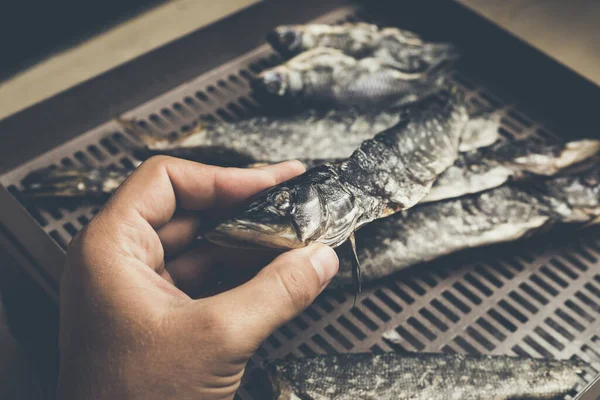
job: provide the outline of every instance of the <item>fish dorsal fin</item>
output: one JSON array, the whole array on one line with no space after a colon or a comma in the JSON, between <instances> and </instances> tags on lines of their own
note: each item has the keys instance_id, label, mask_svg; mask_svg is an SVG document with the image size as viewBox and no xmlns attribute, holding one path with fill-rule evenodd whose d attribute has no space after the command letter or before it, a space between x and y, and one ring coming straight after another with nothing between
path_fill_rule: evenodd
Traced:
<instances>
[{"instance_id":1,"label":"fish dorsal fin","mask_svg":"<svg viewBox=\"0 0 600 400\"><path fill-rule=\"evenodd\" d=\"M349 241L351 246L352 256L352 276L355 287L354 303L353 306L356 306L357 299L358 295L362 290L362 281L360 264L357 253L356 247L355 236L353 232L349 237Z\"/></svg>"}]
</instances>

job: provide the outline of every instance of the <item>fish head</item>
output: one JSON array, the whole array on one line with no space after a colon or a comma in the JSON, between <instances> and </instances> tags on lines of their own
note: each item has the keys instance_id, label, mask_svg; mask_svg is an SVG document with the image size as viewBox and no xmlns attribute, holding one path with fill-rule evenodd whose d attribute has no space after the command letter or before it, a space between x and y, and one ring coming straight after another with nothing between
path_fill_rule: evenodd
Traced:
<instances>
[{"instance_id":1,"label":"fish head","mask_svg":"<svg viewBox=\"0 0 600 400\"><path fill-rule=\"evenodd\" d=\"M292 68L288 68L285 64L277 67L264 71L253 80L252 87L258 96L266 99L273 98L279 99L288 97L291 98L301 96L304 87L302 73Z\"/></svg>"},{"instance_id":2,"label":"fish head","mask_svg":"<svg viewBox=\"0 0 600 400\"><path fill-rule=\"evenodd\" d=\"M565 204L569 207L565 219L574 222L585 222L600 223L600 166L595 165L584 171L575 175L563 176L553 179L541 183L548 194L549 201L558 200L561 204ZM561 207L558 211L564 211Z\"/></svg>"},{"instance_id":3,"label":"fish head","mask_svg":"<svg viewBox=\"0 0 600 400\"><path fill-rule=\"evenodd\" d=\"M266 71L260 74L255 84L257 88L271 95L282 96L287 92L287 82L286 75L283 71L276 69Z\"/></svg>"},{"instance_id":4,"label":"fish head","mask_svg":"<svg viewBox=\"0 0 600 400\"><path fill-rule=\"evenodd\" d=\"M318 167L290 180L266 190L252 197L243 208L242 212L217 224L211 231L207 232L205 236L209 241L224 246L250 248L269 248L286 249L303 247L319 239L328 227L330 216L327 200L323 188L329 178L324 167Z\"/></svg>"},{"instance_id":5,"label":"fish head","mask_svg":"<svg viewBox=\"0 0 600 400\"><path fill-rule=\"evenodd\" d=\"M565 177L566 184L565 187L564 192L567 197L570 204L574 207L585 209L588 213L592 213L596 216L600 216L600 167L594 166L580 175Z\"/></svg>"},{"instance_id":6,"label":"fish head","mask_svg":"<svg viewBox=\"0 0 600 400\"><path fill-rule=\"evenodd\" d=\"M301 27L292 25L287 25L285 26L279 26L268 33L267 40L274 49L283 54L290 55L299 53L303 50L302 41L303 32Z\"/></svg>"}]
</instances>

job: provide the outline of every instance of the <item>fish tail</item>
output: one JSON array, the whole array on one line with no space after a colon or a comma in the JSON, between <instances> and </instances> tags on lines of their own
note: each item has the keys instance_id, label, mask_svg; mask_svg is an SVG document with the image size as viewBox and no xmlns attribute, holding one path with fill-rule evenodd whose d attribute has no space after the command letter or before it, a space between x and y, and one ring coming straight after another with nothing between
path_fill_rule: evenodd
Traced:
<instances>
[{"instance_id":1,"label":"fish tail","mask_svg":"<svg viewBox=\"0 0 600 400\"><path fill-rule=\"evenodd\" d=\"M117 122L123 129L132 134L141 142L146 146L151 147L154 143L158 141L159 139L147 133L139 127L135 119L129 119L118 117L116 119Z\"/></svg>"}]
</instances>

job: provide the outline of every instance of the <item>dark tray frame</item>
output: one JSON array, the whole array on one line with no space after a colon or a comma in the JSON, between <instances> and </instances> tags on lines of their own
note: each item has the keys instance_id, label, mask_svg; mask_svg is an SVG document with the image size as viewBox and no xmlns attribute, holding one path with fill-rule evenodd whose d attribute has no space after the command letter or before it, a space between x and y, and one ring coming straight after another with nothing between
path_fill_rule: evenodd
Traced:
<instances>
[{"instance_id":1,"label":"dark tray frame","mask_svg":"<svg viewBox=\"0 0 600 400\"><path fill-rule=\"evenodd\" d=\"M340 0L309 0L301 2L289 0L273 0L257 4L64 92L0 121L0 175L104 122L237 56L251 50L264 42L264 33L269 27L284 23L302 22L315 18L329 10L350 3ZM378 0L362 4L370 13L383 16L392 23L400 23L410 29L410 21L402 20L402 7L410 7L412 12L434 20L440 30L452 24L454 37L444 39L462 43L465 51L481 53L479 65L473 65L474 75L481 71L503 71L494 83L498 92L524 93L521 103L532 117L541 116L557 129L588 134L594 129L595 105L600 104L600 89L594 84L457 3L438 0L427 0L412 4L388 0ZM58 297L58 283L65 253L41 228L18 201L5 188L0 186L0 243L55 301ZM600 383L588 387L577 399L585 400L600 399ZM429 33L435 38L436 28Z\"/></svg>"}]
</instances>

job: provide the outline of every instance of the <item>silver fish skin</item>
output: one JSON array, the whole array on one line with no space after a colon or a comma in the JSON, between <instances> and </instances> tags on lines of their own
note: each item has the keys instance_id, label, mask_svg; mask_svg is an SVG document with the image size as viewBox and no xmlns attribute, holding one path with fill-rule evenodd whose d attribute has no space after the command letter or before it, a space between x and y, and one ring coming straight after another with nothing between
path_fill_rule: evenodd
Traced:
<instances>
[{"instance_id":1,"label":"silver fish skin","mask_svg":"<svg viewBox=\"0 0 600 400\"><path fill-rule=\"evenodd\" d=\"M551 177L577 167L593 162L600 153L600 140L586 139L562 143L545 144L533 137L516 141L504 141L498 142L491 146L479 148L466 152L461 152L454 164L441 174L434 183L427 196L421 200L420 204L437 201L441 201L481 192L501 186L510 181L518 181L543 177ZM322 160L300 159L307 169L337 160ZM472 141L467 144L473 148L481 144L481 140L470 133ZM489 136L491 132L484 129L481 136ZM461 145L466 147L467 143L462 140ZM475 121L476 125L480 126L480 121Z\"/></svg>"},{"instance_id":2,"label":"silver fish skin","mask_svg":"<svg viewBox=\"0 0 600 400\"><path fill-rule=\"evenodd\" d=\"M411 108L406 118L397 125L364 142L348 159L338 163L325 165L312 169L297 177L267 190L254 197L240 214L217 224L205 237L218 244L237 247L256 247L289 248L302 247L316 241L335 247L352 237L354 231L367 223L413 206L426 196L436 178L456 160L461 135L468 120L467 112L458 95L454 93L440 104L430 100Z\"/></svg>"},{"instance_id":3,"label":"silver fish skin","mask_svg":"<svg viewBox=\"0 0 600 400\"><path fill-rule=\"evenodd\" d=\"M445 85L448 68L442 67L422 72L404 72L386 64L375 58L365 58L358 60L337 50L328 48L315 48L299 55L280 65L262 72L253 82L253 86L258 96L263 98L265 102L286 100L302 104L336 108L357 107L364 109L376 108L386 104L403 105L421 100L441 90Z\"/></svg>"},{"instance_id":4,"label":"silver fish skin","mask_svg":"<svg viewBox=\"0 0 600 400\"><path fill-rule=\"evenodd\" d=\"M583 173L572 176L564 176L503 186L489 191L459 198L421 205L412 209L372 223L355 233L363 281L373 281L420 263L432 260L457 251L516 240L545 232L552 227L565 224L586 225L600 222L600 165L595 165ZM352 284L352 256L343 252L338 252L340 260L340 271L332 281L330 288Z\"/></svg>"},{"instance_id":5,"label":"silver fish skin","mask_svg":"<svg viewBox=\"0 0 600 400\"><path fill-rule=\"evenodd\" d=\"M153 137L143 132L131 122L122 121L126 128L137 136L145 145L149 151L146 157L157 154L169 155L209 164L238 166L256 162L278 162L291 159L326 159L347 158L363 141L373 137L376 133L396 125L402 117L402 110L398 108L383 108L378 110L362 111L354 109L319 111L314 109L305 110L288 116L258 116L229 123L200 121L192 131L176 139Z\"/></svg>"},{"instance_id":6,"label":"silver fish skin","mask_svg":"<svg viewBox=\"0 0 600 400\"><path fill-rule=\"evenodd\" d=\"M210 123L183 137L176 139L150 137L138 130L132 123L122 122L128 129L155 150L148 149L140 158L145 159L155 155L166 155L208 164L249 168L270 165L278 162L295 159L303 163L307 170L328 163L342 162L364 141L374 136L368 128L383 130L400 120L402 112L384 112L370 117L348 110L326 113L343 119L334 118L316 119L315 130L305 129L311 127L311 120L306 121L308 125L297 122L279 125L273 117L259 117L237 123ZM29 198L102 198L111 194L134 170L73 167L62 167L58 169L43 169L32 172L24 181L25 188L24 195ZM475 148L497 140L499 124L494 114L472 116L467 125L460 147L468 149ZM280 159L284 154L301 155L305 153L342 156L338 158L312 158L290 157ZM246 128L251 138L240 138ZM289 135L289 141L281 140L281 135ZM258 119L270 120L272 124L264 124ZM348 128L347 132L341 132L344 126ZM257 161L256 157L263 157L263 161ZM315 115L311 112L300 115ZM266 128L262 131L258 130L261 126ZM287 126L289 130L281 128Z\"/></svg>"},{"instance_id":7,"label":"silver fish skin","mask_svg":"<svg viewBox=\"0 0 600 400\"><path fill-rule=\"evenodd\" d=\"M542 144L535 137L512 142L506 141L472 151L461 153L454 164L440 175L434 184L431 190L421 203L445 200L498 187L509 181L521 180L536 176L554 176L570 168L593 158L600 153L600 140L587 139L562 143Z\"/></svg>"},{"instance_id":8,"label":"silver fish skin","mask_svg":"<svg viewBox=\"0 0 600 400\"><path fill-rule=\"evenodd\" d=\"M460 53L455 45L448 43L436 43L428 42L414 32L391 27L381 28L375 25L366 23L348 23L339 25L310 24L304 25L285 25L277 27L267 35L267 39L274 49L285 55L294 55L311 49L324 47L337 49L355 58L374 57L405 72L421 72L441 63L454 61L460 58Z\"/></svg>"},{"instance_id":9,"label":"silver fish skin","mask_svg":"<svg viewBox=\"0 0 600 400\"><path fill-rule=\"evenodd\" d=\"M377 355L364 353L329 355L274 361L266 364L265 368L271 380L274 400L469 400L523 400L527 399L548 400L558 400L573 391L580 382L579 376L584 370L585 364L580 362L544 359L518 358L503 356L470 356L454 354L410 353L385 353Z\"/></svg>"},{"instance_id":10,"label":"silver fish skin","mask_svg":"<svg viewBox=\"0 0 600 400\"><path fill-rule=\"evenodd\" d=\"M31 199L52 198L69 198L106 199L118 188L133 171L132 169L120 168L82 168L60 167L55 169L46 168L34 171L26 176L22 181L24 196Z\"/></svg>"}]
</instances>

